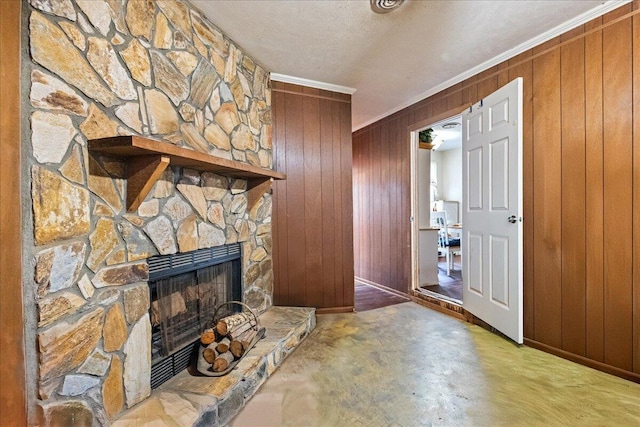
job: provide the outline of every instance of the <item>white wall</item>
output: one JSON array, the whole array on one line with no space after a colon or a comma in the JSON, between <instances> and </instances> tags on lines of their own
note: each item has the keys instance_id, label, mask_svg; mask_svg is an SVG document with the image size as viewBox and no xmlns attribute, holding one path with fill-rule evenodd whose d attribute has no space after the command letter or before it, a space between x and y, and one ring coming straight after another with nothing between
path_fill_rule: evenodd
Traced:
<instances>
[{"instance_id":1,"label":"white wall","mask_svg":"<svg viewBox=\"0 0 640 427\"><path fill-rule=\"evenodd\" d=\"M442 166L441 166L443 177L443 191L446 196L443 200L462 202L462 149L460 148L455 149L442 152Z\"/></svg>"},{"instance_id":2,"label":"white wall","mask_svg":"<svg viewBox=\"0 0 640 427\"><path fill-rule=\"evenodd\" d=\"M417 166L418 171L417 172L418 219L418 227L430 227L430 167L432 150L418 149Z\"/></svg>"},{"instance_id":3,"label":"white wall","mask_svg":"<svg viewBox=\"0 0 640 427\"><path fill-rule=\"evenodd\" d=\"M443 152L435 151L431 151L431 161L437 163L437 172L438 194L438 199L443 199L443 193L444 189L443 184L444 179L443 174Z\"/></svg>"},{"instance_id":4,"label":"white wall","mask_svg":"<svg viewBox=\"0 0 640 427\"><path fill-rule=\"evenodd\" d=\"M462 207L462 148L457 148L452 150L442 151L438 151L432 152L432 161L437 162L438 174L438 191L440 200L453 201L458 201L460 209L458 214L461 219Z\"/></svg>"}]
</instances>

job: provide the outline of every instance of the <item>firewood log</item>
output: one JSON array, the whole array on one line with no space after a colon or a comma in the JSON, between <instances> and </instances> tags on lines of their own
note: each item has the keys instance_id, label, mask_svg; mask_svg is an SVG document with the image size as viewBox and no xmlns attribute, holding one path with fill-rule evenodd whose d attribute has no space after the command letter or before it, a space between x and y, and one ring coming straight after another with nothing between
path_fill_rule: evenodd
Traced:
<instances>
[{"instance_id":1,"label":"firewood log","mask_svg":"<svg viewBox=\"0 0 640 427\"><path fill-rule=\"evenodd\" d=\"M208 363L213 364L217 357L216 351L212 348L207 347L203 352L203 357Z\"/></svg>"},{"instance_id":2,"label":"firewood log","mask_svg":"<svg viewBox=\"0 0 640 427\"><path fill-rule=\"evenodd\" d=\"M228 316L218 321L216 325L216 330L222 335L226 335L238 327L246 323L253 321L255 317L250 313L244 312Z\"/></svg>"},{"instance_id":3,"label":"firewood log","mask_svg":"<svg viewBox=\"0 0 640 427\"><path fill-rule=\"evenodd\" d=\"M226 370L230 364L234 361L234 356L229 352L225 352L227 353L220 354L215 360L213 363L213 368L214 372L220 372Z\"/></svg>"},{"instance_id":4,"label":"firewood log","mask_svg":"<svg viewBox=\"0 0 640 427\"><path fill-rule=\"evenodd\" d=\"M229 346L229 350L234 357L234 358L239 359L243 355L245 350L244 349L243 344L239 341L236 340L231 342Z\"/></svg>"},{"instance_id":5,"label":"firewood log","mask_svg":"<svg viewBox=\"0 0 640 427\"><path fill-rule=\"evenodd\" d=\"M202 345L207 346L215 341L215 334L212 329L208 329L203 332L203 333L201 337L201 341Z\"/></svg>"},{"instance_id":6,"label":"firewood log","mask_svg":"<svg viewBox=\"0 0 640 427\"><path fill-rule=\"evenodd\" d=\"M216 351L220 354L227 352L229 349L229 345L231 341L227 338L223 338L217 345L216 347Z\"/></svg>"},{"instance_id":7,"label":"firewood log","mask_svg":"<svg viewBox=\"0 0 640 427\"><path fill-rule=\"evenodd\" d=\"M255 338L259 330L255 329L250 329L240 334L236 339L236 340L241 342L243 346L244 351L246 351L251 344Z\"/></svg>"},{"instance_id":8,"label":"firewood log","mask_svg":"<svg viewBox=\"0 0 640 427\"><path fill-rule=\"evenodd\" d=\"M232 340L237 340L239 336L248 331L255 328L256 324L255 320L251 320L251 321L244 323L233 328L226 336Z\"/></svg>"}]
</instances>

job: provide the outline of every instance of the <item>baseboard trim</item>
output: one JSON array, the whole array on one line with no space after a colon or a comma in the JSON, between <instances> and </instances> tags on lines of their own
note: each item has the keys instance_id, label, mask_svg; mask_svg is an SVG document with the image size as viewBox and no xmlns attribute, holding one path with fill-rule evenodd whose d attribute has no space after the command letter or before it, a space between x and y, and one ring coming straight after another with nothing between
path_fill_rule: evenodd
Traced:
<instances>
[{"instance_id":1,"label":"baseboard trim","mask_svg":"<svg viewBox=\"0 0 640 427\"><path fill-rule=\"evenodd\" d=\"M556 348L536 341L528 338L524 338L524 344L528 346L554 355L579 364L634 382L640 384L640 374L639 374L622 369L597 361Z\"/></svg>"},{"instance_id":2,"label":"baseboard trim","mask_svg":"<svg viewBox=\"0 0 640 427\"><path fill-rule=\"evenodd\" d=\"M340 307L320 308L316 308L316 314L320 315L325 314L351 313L355 312L354 311L354 306L346 306L344 307Z\"/></svg>"},{"instance_id":3,"label":"baseboard trim","mask_svg":"<svg viewBox=\"0 0 640 427\"><path fill-rule=\"evenodd\" d=\"M363 284L371 286L390 293L400 297L407 298L405 299L410 300L409 294L403 292L383 285L358 277L354 277L355 281L363 283Z\"/></svg>"}]
</instances>

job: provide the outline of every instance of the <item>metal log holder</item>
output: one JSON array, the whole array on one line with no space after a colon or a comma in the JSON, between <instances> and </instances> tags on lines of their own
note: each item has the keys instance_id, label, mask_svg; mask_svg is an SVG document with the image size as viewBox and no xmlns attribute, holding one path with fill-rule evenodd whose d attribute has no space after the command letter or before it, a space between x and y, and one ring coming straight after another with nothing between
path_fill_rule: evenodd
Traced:
<instances>
[{"instance_id":1,"label":"metal log holder","mask_svg":"<svg viewBox=\"0 0 640 427\"><path fill-rule=\"evenodd\" d=\"M198 343L198 353L196 370L201 374L210 377L217 377L226 375L233 370L236 366L249 352L253 348L257 342L265 336L266 329L260 325L258 317L254 311L249 306L242 302L238 301L229 301L219 305L214 312L212 319L212 323L211 328L215 328L216 324L226 316L218 318L218 313L222 307L232 304L240 305L250 312L253 315L254 319L250 327L257 332L255 337L249 344L240 358L234 360L224 371L216 372L212 371L212 364L208 362L204 359L203 352L208 347Z\"/></svg>"}]
</instances>

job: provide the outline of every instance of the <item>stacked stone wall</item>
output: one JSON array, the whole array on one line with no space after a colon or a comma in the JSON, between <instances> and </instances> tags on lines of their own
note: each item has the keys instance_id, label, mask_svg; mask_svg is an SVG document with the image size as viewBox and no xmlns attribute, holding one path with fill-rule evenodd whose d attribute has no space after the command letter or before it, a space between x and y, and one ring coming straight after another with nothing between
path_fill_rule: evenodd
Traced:
<instances>
[{"instance_id":1,"label":"stacked stone wall","mask_svg":"<svg viewBox=\"0 0 640 427\"><path fill-rule=\"evenodd\" d=\"M267 168L272 166L269 74L188 3L177 0L31 0L25 7L29 48L24 78L29 80L28 106L29 136L25 148L28 166L33 237L29 239L34 269L33 283L26 293L37 308L37 328L33 333L37 363L36 384L42 424L66 425L69 420L89 424L108 424L115 416L149 396L150 334L147 257L188 251L242 241L244 301L261 312L271 305L273 277L271 263L271 196L266 194L253 206L248 206L246 182L210 173L169 167L136 212L126 212L126 163L117 159L94 156L87 149L87 140L118 135L143 135L187 148Z\"/></svg>"}]
</instances>

